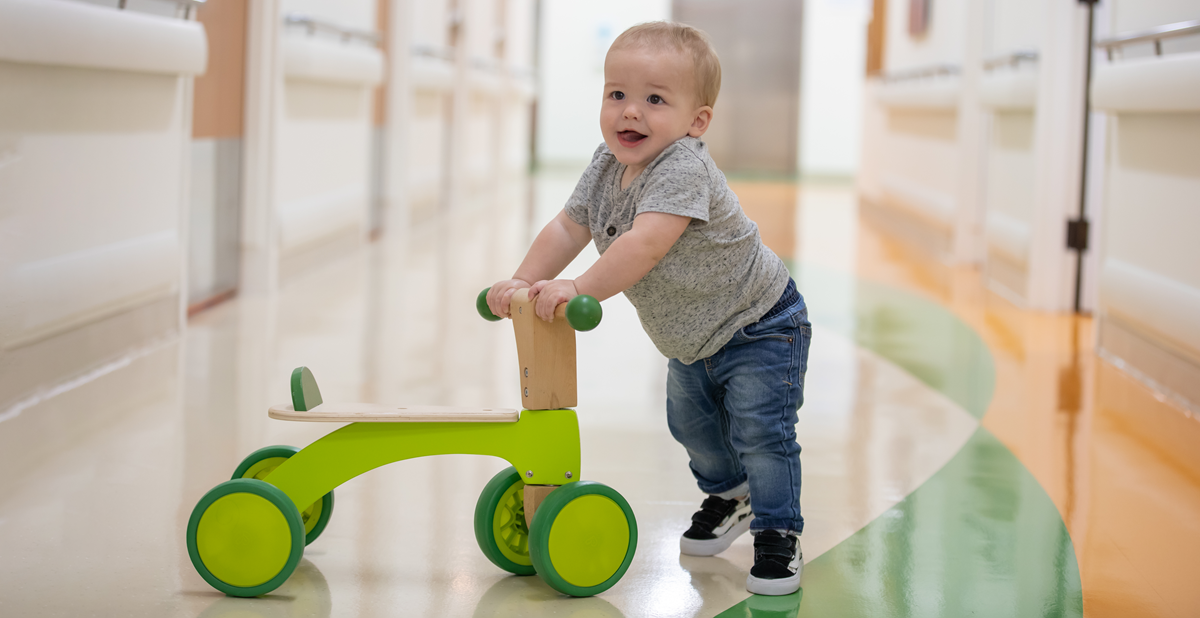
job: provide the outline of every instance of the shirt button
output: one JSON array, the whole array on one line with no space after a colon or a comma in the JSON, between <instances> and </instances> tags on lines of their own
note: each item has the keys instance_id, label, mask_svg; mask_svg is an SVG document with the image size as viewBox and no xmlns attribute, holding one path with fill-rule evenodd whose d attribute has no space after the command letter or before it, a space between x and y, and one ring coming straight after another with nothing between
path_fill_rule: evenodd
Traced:
<instances>
[{"instance_id":1,"label":"shirt button","mask_svg":"<svg viewBox=\"0 0 1200 618\"><path fill-rule=\"evenodd\" d=\"M613 226L609 226L606 231L609 236L614 236L616 233L616 228Z\"/></svg>"}]
</instances>

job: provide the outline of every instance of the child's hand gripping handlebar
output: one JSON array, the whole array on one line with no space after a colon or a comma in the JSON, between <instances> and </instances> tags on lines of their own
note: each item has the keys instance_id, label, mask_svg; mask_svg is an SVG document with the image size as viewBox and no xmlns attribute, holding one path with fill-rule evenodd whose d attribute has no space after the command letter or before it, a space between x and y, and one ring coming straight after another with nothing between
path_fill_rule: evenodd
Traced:
<instances>
[{"instance_id":1,"label":"child's hand gripping handlebar","mask_svg":"<svg viewBox=\"0 0 1200 618\"><path fill-rule=\"evenodd\" d=\"M577 331L589 331L595 328L601 322L603 310L600 304L595 298L588 295L577 295L569 301L558 305L555 312L556 317L565 317L572 328ZM477 297L476 306L479 313L486 321L497 321L504 319L492 313L487 302L487 295L491 287L484 289Z\"/></svg>"}]
</instances>

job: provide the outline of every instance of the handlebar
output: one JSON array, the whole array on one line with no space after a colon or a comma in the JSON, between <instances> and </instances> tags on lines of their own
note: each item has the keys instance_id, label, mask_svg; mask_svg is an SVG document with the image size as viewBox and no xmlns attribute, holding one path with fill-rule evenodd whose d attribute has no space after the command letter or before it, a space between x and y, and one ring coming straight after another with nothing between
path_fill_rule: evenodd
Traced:
<instances>
[{"instance_id":1,"label":"handlebar","mask_svg":"<svg viewBox=\"0 0 1200 618\"><path fill-rule=\"evenodd\" d=\"M603 313L601 305L594 297L587 295L577 295L568 302L560 304L556 309L556 315L564 315L571 327L577 331L590 331L601 323ZM489 321L498 321L504 319L492 313L487 303L487 294L491 288L489 287L480 292L476 301L476 308L481 317Z\"/></svg>"}]
</instances>

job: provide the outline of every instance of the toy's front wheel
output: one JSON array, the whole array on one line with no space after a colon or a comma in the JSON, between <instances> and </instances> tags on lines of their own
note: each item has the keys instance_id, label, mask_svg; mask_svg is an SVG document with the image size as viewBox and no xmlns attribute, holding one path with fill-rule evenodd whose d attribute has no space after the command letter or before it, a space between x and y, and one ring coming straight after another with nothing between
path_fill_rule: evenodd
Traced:
<instances>
[{"instance_id":1,"label":"toy's front wheel","mask_svg":"<svg viewBox=\"0 0 1200 618\"><path fill-rule=\"evenodd\" d=\"M553 588L565 594L582 597L601 593L619 581L631 563L637 544L637 527L634 515L626 500L616 491L600 483L583 481L562 486L550 493L537 509L530 532L530 556L538 574Z\"/></svg>"},{"instance_id":2,"label":"toy's front wheel","mask_svg":"<svg viewBox=\"0 0 1200 618\"><path fill-rule=\"evenodd\" d=\"M532 575L535 571L529 555L528 533L524 513L523 489L524 485L520 475L515 468L509 467L493 477L485 487L477 502L474 519L475 536L482 551L488 559L503 570L519 575Z\"/></svg>"},{"instance_id":3,"label":"toy's front wheel","mask_svg":"<svg viewBox=\"0 0 1200 618\"><path fill-rule=\"evenodd\" d=\"M264 479L287 459L300 451L296 446L277 445L260 448L243 459L230 478L236 479L243 478ZM330 492L300 512L305 531L305 545L310 544L317 539L326 527L332 515L334 503L334 491Z\"/></svg>"},{"instance_id":4,"label":"toy's front wheel","mask_svg":"<svg viewBox=\"0 0 1200 618\"><path fill-rule=\"evenodd\" d=\"M198 503L190 516L186 536L189 557L200 575L213 587L231 596L250 597L265 594L279 587L294 571L304 552L304 529L300 514L289 498L279 489L263 481L255 479L235 479L223 483L210 490Z\"/></svg>"}]
</instances>

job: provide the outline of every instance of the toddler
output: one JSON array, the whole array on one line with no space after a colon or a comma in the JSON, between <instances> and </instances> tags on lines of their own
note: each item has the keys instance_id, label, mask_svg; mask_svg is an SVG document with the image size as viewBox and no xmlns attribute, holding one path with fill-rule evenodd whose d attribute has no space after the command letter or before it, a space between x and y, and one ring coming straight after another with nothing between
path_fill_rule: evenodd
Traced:
<instances>
[{"instance_id":1,"label":"toddler","mask_svg":"<svg viewBox=\"0 0 1200 618\"><path fill-rule=\"evenodd\" d=\"M704 32L678 23L656 22L631 27L617 38L606 55L604 97L600 119L604 139L563 210L539 234L513 278L493 285L486 299L494 314L508 317L511 295L527 287L539 318L552 321L555 306L583 293L602 301L622 291L636 308L644 330L668 361L667 418L672 436L685 447L699 488L708 495L679 541L682 554L708 557L723 551L747 529L754 535L755 560L746 588L756 594L781 595L797 591L803 562L797 538L804 526L800 508L801 467L795 433L811 334L806 307L781 259L762 244L756 225L747 218L700 138L709 127L720 86L720 63ZM577 280L554 279L592 241L602 257Z\"/></svg>"}]
</instances>

